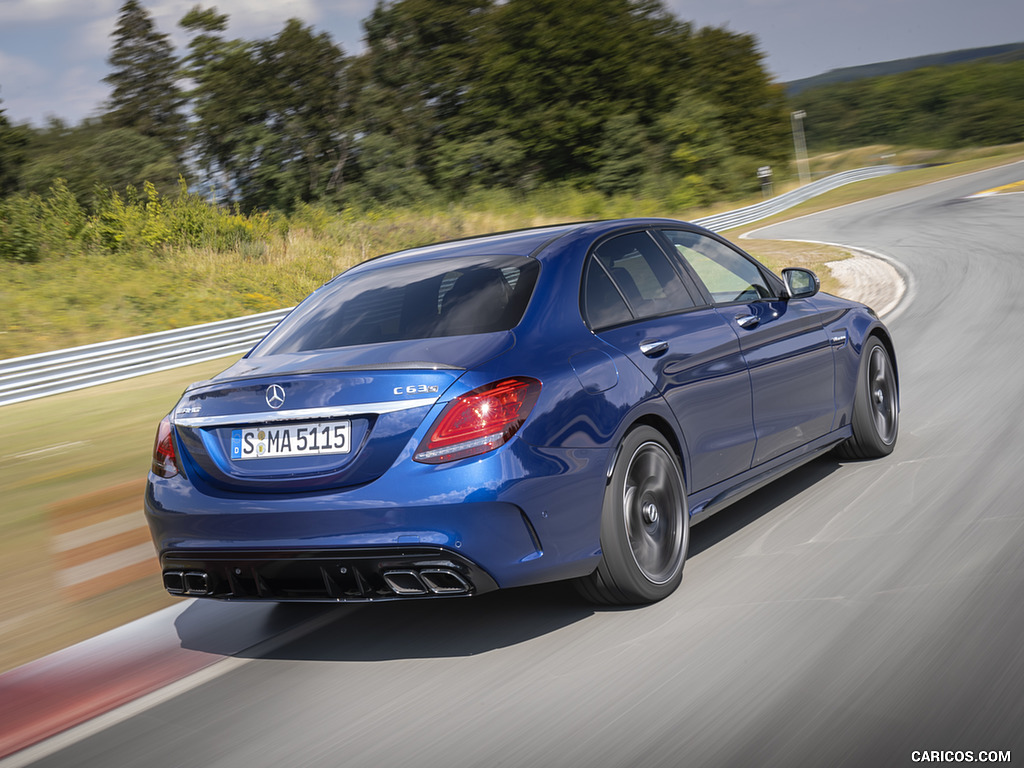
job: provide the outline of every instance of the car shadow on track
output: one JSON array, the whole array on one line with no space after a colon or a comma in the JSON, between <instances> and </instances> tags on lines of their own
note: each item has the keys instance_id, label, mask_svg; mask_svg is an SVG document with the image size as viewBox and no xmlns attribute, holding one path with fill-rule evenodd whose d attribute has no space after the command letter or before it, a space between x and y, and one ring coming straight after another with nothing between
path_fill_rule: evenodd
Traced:
<instances>
[{"instance_id":1,"label":"car shadow on track","mask_svg":"<svg viewBox=\"0 0 1024 768\"><path fill-rule=\"evenodd\" d=\"M841 468L842 462L829 455L816 459L774 481L750 495L730 505L692 528L688 556L692 557L710 548L791 500L804 491L814 486Z\"/></svg>"},{"instance_id":2,"label":"car shadow on track","mask_svg":"<svg viewBox=\"0 0 1024 768\"><path fill-rule=\"evenodd\" d=\"M595 609L580 598L570 584L554 584L492 592L479 597L400 601L369 604L286 604L263 606L265 636L247 648L223 653L227 649L211 626L209 604L195 603L179 617L176 626L182 646L193 650L249 658L332 661L370 661L471 656L499 648L511 646L548 634L592 615ZM273 641L274 636L293 637L280 644ZM233 604L220 604L227 610L237 607Z\"/></svg>"},{"instance_id":3,"label":"car shadow on track","mask_svg":"<svg viewBox=\"0 0 1024 768\"><path fill-rule=\"evenodd\" d=\"M181 614L175 625L183 647L214 654L266 659L330 661L379 661L400 659L465 657L515 645L552 633L599 613L642 611L644 606L606 607L587 604L569 583L558 583L493 592L470 599L462 598L401 601L359 605L303 604L264 605L197 602ZM729 507L692 529L689 556L708 551L752 522L768 514L840 468L838 461L827 456L804 466ZM226 642L225 633L237 633L236 620L245 609L252 624L251 643L240 649L238 640Z\"/></svg>"}]
</instances>

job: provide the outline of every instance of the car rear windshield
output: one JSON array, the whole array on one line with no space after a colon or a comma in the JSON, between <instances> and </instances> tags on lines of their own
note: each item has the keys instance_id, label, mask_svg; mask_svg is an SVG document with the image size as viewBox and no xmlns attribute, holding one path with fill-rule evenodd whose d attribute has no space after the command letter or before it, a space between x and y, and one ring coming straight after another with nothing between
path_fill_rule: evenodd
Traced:
<instances>
[{"instance_id":1,"label":"car rear windshield","mask_svg":"<svg viewBox=\"0 0 1024 768\"><path fill-rule=\"evenodd\" d=\"M535 260L520 256L443 258L355 270L341 275L306 299L260 345L254 354L266 355L446 336L478 334L508 330L519 324L532 292L540 266Z\"/></svg>"}]
</instances>

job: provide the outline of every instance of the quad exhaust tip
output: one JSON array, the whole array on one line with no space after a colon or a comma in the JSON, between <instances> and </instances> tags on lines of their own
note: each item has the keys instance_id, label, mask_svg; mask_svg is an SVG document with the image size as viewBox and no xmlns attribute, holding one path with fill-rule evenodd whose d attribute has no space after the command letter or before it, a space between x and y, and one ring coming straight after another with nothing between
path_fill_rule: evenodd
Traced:
<instances>
[{"instance_id":1,"label":"quad exhaust tip","mask_svg":"<svg viewBox=\"0 0 1024 768\"><path fill-rule=\"evenodd\" d=\"M472 586L463 576L453 569L440 567L429 568L388 570L382 574L385 583L397 596L456 595L472 593ZM174 595L207 596L212 594L211 581L208 573L204 571L167 570L163 572L163 583L167 592Z\"/></svg>"},{"instance_id":2,"label":"quad exhaust tip","mask_svg":"<svg viewBox=\"0 0 1024 768\"><path fill-rule=\"evenodd\" d=\"M198 571L190 571L186 572L170 570L163 573L163 581L165 588L170 594L181 595L192 595L203 596L211 593L209 577L206 572Z\"/></svg>"},{"instance_id":3,"label":"quad exhaust tip","mask_svg":"<svg viewBox=\"0 0 1024 768\"><path fill-rule=\"evenodd\" d=\"M388 586L398 595L422 595L427 594L428 590L416 572L411 570L396 570L383 573L383 577Z\"/></svg>"},{"instance_id":4,"label":"quad exhaust tip","mask_svg":"<svg viewBox=\"0 0 1024 768\"><path fill-rule=\"evenodd\" d=\"M383 577L388 586L398 595L424 595L428 594L443 595L468 594L471 590L471 585L459 574L453 570L445 568L424 568L418 571L410 570L395 570L384 572Z\"/></svg>"},{"instance_id":5,"label":"quad exhaust tip","mask_svg":"<svg viewBox=\"0 0 1024 768\"><path fill-rule=\"evenodd\" d=\"M421 569L420 576L431 592L435 594L464 594L470 591L470 586L464 578L454 570L438 568Z\"/></svg>"}]
</instances>

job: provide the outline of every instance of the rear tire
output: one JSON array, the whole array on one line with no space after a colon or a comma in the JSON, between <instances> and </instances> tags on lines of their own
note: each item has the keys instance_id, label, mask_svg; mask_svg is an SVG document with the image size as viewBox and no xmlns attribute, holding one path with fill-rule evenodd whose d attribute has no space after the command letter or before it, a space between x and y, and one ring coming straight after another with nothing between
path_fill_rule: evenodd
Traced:
<instances>
[{"instance_id":1,"label":"rear tire","mask_svg":"<svg viewBox=\"0 0 1024 768\"><path fill-rule=\"evenodd\" d=\"M600 536L602 559L594 573L577 580L577 588L586 599L596 603L621 605L651 603L662 599L672 593L680 583L689 540L689 520L683 476L676 456L662 435L651 427L642 426L628 433L623 440L604 496Z\"/></svg>"},{"instance_id":2,"label":"rear tire","mask_svg":"<svg viewBox=\"0 0 1024 768\"><path fill-rule=\"evenodd\" d=\"M841 458L850 459L879 458L890 454L894 449L898 434L899 422L899 396L895 370L890 354L878 338L870 337L865 343L862 354L851 422L853 436L836 448L836 452Z\"/></svg>"}]
</instances>

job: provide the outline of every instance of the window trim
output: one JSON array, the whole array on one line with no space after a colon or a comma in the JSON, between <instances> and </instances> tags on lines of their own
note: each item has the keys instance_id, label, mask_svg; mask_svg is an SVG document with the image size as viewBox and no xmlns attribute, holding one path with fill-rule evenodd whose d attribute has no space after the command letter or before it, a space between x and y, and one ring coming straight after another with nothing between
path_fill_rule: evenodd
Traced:
<instances>
[{"instance_id":1,"label":"window trim","mask_svg":"<svg viewBox=\"0 0 1024 768\"><path fill-rule=\"evenodd\" d=\"M783 284L779 278L752 256L730 242L710 231L696 228L673 226L656 227L657 239L661 241L663 248L668 250L672 261L677 262L680 268L684 269L695 286L700 292L703 301L709 306L721 307L726 306L745 305L759 301L781 301ZM710 239L730 249L755 267L765 281L768 287L774 291L774 295L769 297L761 297L753 301L739 301L717 302L688 261L679 254L671 240L666 233L670 231L686 232Z\"/></svg>"},{"instance_id":2,"label":"window trim","mask_svg":"<svg viewBox=\"0 0 1024 768\"><path fill-rule=\"evenodd\" d=\"M684 261L673 255L674 248L668 249L669 242L666 237L662 236L657 228L642 225L624 228L603 235L589 247L584 262L580 283L579 303L580 313L585 325L593 334L622 327L638 322L665 318L707 308L714 305L707 298L702 284L694 281ZM621 236L641 232L646 233L654 245L662 254L694 304L692 306L661 313L641 316L637 312L595 252L604 243ZM586 303L586 282L591 262L596 263L609 279L632 316L630 320L606 326L594 326L590 320Z\"/></svg>"},{"instance_id":3,"label":"window trim","mask_svg":"<svg viewBox=\"0 0 1024 768\"><path fill-rule=\"evenodd\" d=\"M605 330L630 324L640 319L620 287L612 277L607 269L591 250L586 257L580 289L580 300L584 322L592 331ZM587 301L587 288L591 265L596 265L605 275L623 302L631 318L622 322L603 326L594 326L590 320L589 307Z\"/></svg>"}]
</instances>

